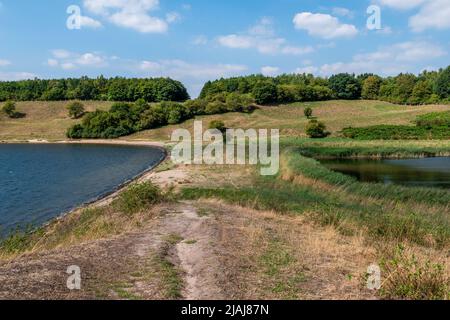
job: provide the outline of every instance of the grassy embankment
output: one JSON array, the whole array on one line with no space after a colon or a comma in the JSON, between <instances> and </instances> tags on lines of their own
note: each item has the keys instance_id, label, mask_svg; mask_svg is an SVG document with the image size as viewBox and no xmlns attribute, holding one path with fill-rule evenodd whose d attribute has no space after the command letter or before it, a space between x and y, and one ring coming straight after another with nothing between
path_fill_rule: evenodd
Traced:
<instances>
[{"instance_id":1,"label":"grassy embankment","mask_svg":"<svg viewBox=\"0 0 450 320\"><path fill-rule=\"evenodd\" d=\"M315 160L302 156L302 152L308 152L304 145L294 147L290 146L283 149L281 173L277 177L263 178L254 175L253 180L249 185L240 187L232 186L208 188L200 187L183 189L182 197L188 199L217 198L230 203L261 210L269 210L285 215L300 215L322 227L331 226L346 236L364 235L367 243L376 248L379 262L383 267L384 274L388 273L381 295L387 298L448 298L449 281L448 258L445 254L450 247L450 191L422 188L412 188L390 185L362 183L344 175L330 171ZM384 146L383 156L389 156L388 149L395 156L412 154L423 155L425 143L416 142L404 147L386 142ZM328 155L358 154L351 145L347 149L336 140L323 141L322 151L326 149L326 145L338 145L340 149L329 149ZM367 147L361 152L366 155L379 156L379 149ZM434 151L449 154L450 144L442 148L435 147ZM364 149L361 143L358 150ZM316 147L319 142L313 142Z\"/></svg>"},{"instance_id":2,"label":"grassy embankment","mask_svg":"<svg viewBox=\"0 0 450 320\"><path fill-rule=\"evenodd\" d=\"M326 123L333 136L337 136L339 131L346 127L353 126L367 126L380 124L403 125L409 125L415 120L416 116L436 111L448 110L448 106L439 105L421 106L401 106L379 101L361 101L331 101L304 103L297 103L272 107L262 107L251 114L231 113L219 115L198 117L197 120L203 120L206 127L211 120L221 119L228 127L245 128L279 128L283 136L305 137L305 130L308 120L304 117L303 110L306 105L313 108L315 117ZM81 120L70 120L66 107L70 102L16 102L17 111L26 113L26 117L21 119L9 119L4 115L0 115L0 140L28 140L33 139L64 140L67 129ZM193 119L180 125L174 126L167 126L162 128L140 132L125 138L127 140L138 140L143 139L155 141L166 141L170 139L170 135L174 128L183 128L192 129ZM90 101L83 102L88 112L97 109L107 110L113 103L105 102Z\"/></svg>"}]
</instances>

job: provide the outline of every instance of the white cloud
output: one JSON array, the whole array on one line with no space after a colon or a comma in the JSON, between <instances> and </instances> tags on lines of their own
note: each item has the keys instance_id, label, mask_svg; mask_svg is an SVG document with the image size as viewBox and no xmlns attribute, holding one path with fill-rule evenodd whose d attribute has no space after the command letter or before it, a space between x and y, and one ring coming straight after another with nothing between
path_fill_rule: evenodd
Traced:
<instances>
[{"instance_id":1,"label":"white cloud","mask_svg":"<svg viewBox=\"0 0 450 320\"><path fill-rule=\"evenodd\" d=\"M322 75L329 75L342 72L357 73L375 73L385 75L392 75L413 70L419 71L418 64L426 62L446 55L446 52L438 45L429 42L417 41L410 41L392 45L388 47L383 47L374 52L355 55L350 62L338 62L329 64L325 64L315 70L314 73L319 73Z\"/></svg>"},{"instance_id":2,"label":"white cloud","mask_svg":"<svg viewBox=\"0 0 450 320\"><path fill-rule=\"evenodd\" d=\"M76 59L76 63L80 65L87 66L101 66L105 64L105 60L103 57L93 53L85 53Z\"/></svg>"},{"instance_id":3,"label":"white cloud","mask_svg":"<svg viewBox=\"0 0 450 320\"><path fill-rule=\"evenodd\" d=\"M317 72L318 70L318 68L314 66L305 66L307 67L302 67L295 69L294 73L301 74L305 73L306 74L313 74Z\"/></svg>"},{"instance_id":4,"label":"white cloud","mask_svg":"<svg viewBox=\"0 0 450 320\"><path fill-rule=\"evenodd\" d=\"M65 70L71 70L76 69L82 67L103 67L108 65L108 60L111 59L105 56L95 53L89 53L91 52L81 54L61 49L51 51L52 57L47 60L47 64L51 67L60 67Z\"/></svg>"},{"instance_id":5,"label":"white cloud","mask_svg":"<svg viewBox=\"0 0 450 320\"><path fill-rule=\"evenodd\" d=\"M166 14L166 21L169 23L173 23L179 21L181 18L180 14L176 12L171 12Z\"/></svg>"},{"instance_id":6,"label":"white cloud","mask_svg":"<svg viewBox=\"0 0 450 320\"><path fill-rule=\"evenodd\" d=\"M178 79L192 78L203 79L214 79L222 77L226 77L239 74L247 70L247 67L242 65L226 64L194 64L179 60L172 60L150 61L146 60L139 63L139 70L146 72L145 73L150 76L166 76Z\"/></svg>"},{"instance_id":7,"label":"white cloud","mask_svg":"<svg viewBox=\"0 0 450 320\"><path fill-rule=\"evenodd\" d=\"M11 65L11 62L8 60L4 59L0 59L0 67L2 67L6 66Z\"/></svg>"},{"instance_id":8,"label":"white cloud","mask_svg":"<svg viewBox=\"0 0 450 320\"><path fill-rule=\"evenodd\" d=\"M312 46L300 47L286 46L282 48L281 52L285 54L300 55L301 55L314 52L314 48Z\"/></svg>"},{"instance_id":9,"label":"white cloud","mask_svg":"<svg viewBox=\"0 0 450 320\"><path fill-rule=\"evenodd\" d=\"M74 63L66 62L65 63L61 63L61 68L65 70L72 70L77 68L77 67Z\"/></svg>"},{"instance_id":10,"label":"white cloud","mask_svg":"<svg viewBox=\"0 0 450 320\"><path fill-rule=\"evenodd\" d=\"M0 72L0 81L14 81L32 79L37 78L37 75L33 74L34 73L22 72Z\"/></svg>"},{"instance_id":11,"label":"white cloud","mask_svg":"<svg viewBox=\"0 0 450 320\"><path fill-rule=\"evenodd\" d=\"M206 45L208 43L208 39L207 37L203 35L198 35L200 36L196 36L192 42L195 45Z\"/></svg>"},{"instance_id":12,"label":"white cloud","mask_svg":"<svg viewBox=\"0 0 450 320\"><path fill-rule=\"evenodd\" d=\"M55 67L59 65L59 61L56 59L48 59L47 62L48 65L52 67Z\"/></svg>"},{"instance_id":13,"label":"white cloud","mask_svg":"<svg viewBox=\"0 0 450 320\"><path fill-rule=\"evenodd\" d=\"M413 31L418 32L423 31L427 29L445 29L450 28L450 0L429 0L424 4L416 15L412 16L409 20L409 24Z\"/></svg>"},{"instance_id":14,"label":"white cloud","mask_svg":"<svg viewBox=\"0 0 450 320\"><path fill-rule=\"evenodd\" d=\"M303 47L294 46L286 44L286 39L280 37L276 37L272 21L267 18L262 18L257 25L251 27L248 31L241 34L231 34L218 37L217 41L222 46L234 49L254 49L263 54L277 54L296 55L300 55L312 52L314 50L311 46Z\"/></svg>"},{"instance_id":15,"label":"white cloud","mask_svg":"<svg viewBox=\"0 0 450 320\"><path fill-rule=\"evenodd\" d=\"M346 8L339 7L335 7L333 8L332 9L332 14L334 15L346 17L351 18L355 17L354 16L354 12Z\"/></svg>"},{"instance_id":16,"label":"white cloud","mask_svg":"<svg viewBox=\"0 0 450 320\"><path fill-rule=\"evenodd\" d=\"M330 15L326 14L316 14L309 12L303 12L295 15L293 22L296 29L302 30L306 30L310 35L320 37L326 39L330 39L343 37L344 38L348 38L356 36L358 32L357 28L353 25L340 23L339 19Z\"/></svg>"},{"instance_id":17,"label":"white cloud","mask_svg":"<svg viewBox=\"0 0 450 320\"><path fill-rule=\"evenodd\" d=\"M274 76L278 74L279 74L280 69L277 67L267 66L265 66L261 68L261 73L266 76Z\"/></svg>"},{"instance_id":18,"label":"white cloud","mask_svg":"<svg viewBox=\"0 0 450 320\"><path fill-rule=\"evenodd\" d=\"M422 4L426 1L429 1L427 0L379 0L380 4L396 9L398 9L405 10L414 8Z\"/></svg>"},{"instance_id":19,"label":"white cloud","mask_svg":"<svg viewBox=\"0 0 450 320\"><path fill-rule=\"evenodd\" d=\"M141 77L170 77L177 80L183 81L190 93L192 97L196 97L200 92L205 82L209 80L214 80L218 78L241 75L248 70L247 66L234 64L202 64L191 63L181 60L160 60L156 61L147 60L137 63L135 67Z\"/></svg>"},{"instance_id":20,"label":"white cloud","mask_svg":"<svg viewBox=\"0 0 450 320\"><path fill-rule=\"evenodd\" d=\"M65 59L69 58L72 54L72 53L66 50L62 49L55 49L57 50L52 50L51 52L54 58L59 59Z\"/></svg>"},{"instance_id":21,"label":"white cloud","mask_svg":"<svg viewBox=\"0 0 450 320\"><path fill-rule=\"evenodd\" d=\"M82 28L84 27L96 29L102 27L102 25L99 21L89 17L85 16L81 16L80 19L81 26Z\"/></svg>"},{"instance_id":22,"label":"white cloud","mask_svg":"<svg viewBox=\"0 0 450 320\"><path fill-rule=\"evenodd\" d=\"M161 18L150 15L150 12L157 10L159 6L159 0L84 0L83 2L86 9L92 13L102 16L111 22L119 26L129 28L144 33L165 33L168 29L168 24L175 21L177 18L172 14L170 14L166 17L167 21Z\"/></svg>"},{"instance_id":23,"label":"white cloud","mask_svg":"<svg viewBox=\"0 0 450 320\"><path fill-rule=\"evenodd\" d=\"M223 46L231 48L246 49L250 48L254 46L254 39L248 36L240 36L235 34L231 34L231 35L222 36L218 38L219 43Z\"/></svg>"}]
</instances>

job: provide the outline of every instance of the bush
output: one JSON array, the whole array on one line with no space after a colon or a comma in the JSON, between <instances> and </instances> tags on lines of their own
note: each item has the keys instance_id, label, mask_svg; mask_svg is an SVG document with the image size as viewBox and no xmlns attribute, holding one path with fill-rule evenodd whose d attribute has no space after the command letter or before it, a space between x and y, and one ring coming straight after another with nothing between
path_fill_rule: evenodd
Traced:
<instances>
[{"instance_id":1,"label":"bush","mask_svg":"<svg viewBox=\"0 0 450 320\"><path fill-rule=\"evenodd\" d=\"M113 202L113 205L116 209L125 214L130 215L137 213L154 205L162 201L164 197L159 187L155 185L152 182L148 181L146 182L133 184L120 194L118 198Z\"/></svg>"},{"instance_id":2,"label":"bush","mask_svg":"<svg viewBox=\"0 0 450 320\"><path fill-rule=\"evenodd\" d=\"M2 109L3 112L10 118L21 118L25 116L25 114L23 113L17 112L16 109L15 103L11 101L7 101L4 105Z\"/></svg>"},{"instance_id":3,"label":"bush","mask_svg":"<svg viewBox=\"0 0 450 320\"><path fill-rule=\"evenodd\" d=\"M214 120L209 123L209 125L208 129L216 129L223 133L227 132L226 131L226 128L224 122L219 120Z\"/></svg>"},{"instance_id":4,"label":"bush","mask_svg":"<svg viewBox=\"0 0 450 320\"><path fill-rule=\"evenodd\" d=\"M83 104L80 102L73 102L69 104L67 108L69 113L69 117L70 117L73 119L78 119L82 117L85 113L85 109Z\"/></svg>"},{"instance_id":5,"label":"bush","mask_svg":"<svg viewBox=\"0 0 450 320\"><path fill-rule=\"evenodd\" d=\"M420 261L413 255L407 255L404 248L400 246L395 251L391 258L382 261L382 271L385 276L385 280L380 291L382 297L388 299L430 300L444 300L449 298L450 286L449 288L450 280L446 275L444 265L433 263L430 261Z\"/></svg>"},{"instance_id":6,"label":"bush","mask_svg":"<svg viewBox=\"0 0 450 320\"><path fill-rule=\"evenodd\" d=\"M312 117L313 113L313 111L311 107L306 107L304 110L304 114L309 120Z\"/></svg>"},{"instance_id":7,"label":"bush","mask_svg":"<svg viewBox=\"0 0 450 320\"><path fill-rule=\"evenodd\" d=\"M311 120L308 124L306 130L306 134L311 138L324 138L331 134L330 133L326 131L326 127L324 123L316 120Z\"/></svg>"},{"instance_id":8,"label":"bush","mask_svg":"<svg viewBox=\"0 0 450 320\"><path fill-rule=\"evenodd\" d=\"M430 113L423 115L417 117L415 122L417 126L423 126L427 127L436 126L448 126L450 131L450 111L446 111L448 112L436 112Z\"/></svg>"},{"instance_id":9,"label":"bush","mask_svg":"<svg viewBox=\"0 0 450 320\"><path fill-rule=\"evenodd\" d=\"M220 101L214 101L208 103L205 109L205 113L209 115L216 114L224 113L227 111L227 107L225 103Z\"/></svg>"}]
</instances>

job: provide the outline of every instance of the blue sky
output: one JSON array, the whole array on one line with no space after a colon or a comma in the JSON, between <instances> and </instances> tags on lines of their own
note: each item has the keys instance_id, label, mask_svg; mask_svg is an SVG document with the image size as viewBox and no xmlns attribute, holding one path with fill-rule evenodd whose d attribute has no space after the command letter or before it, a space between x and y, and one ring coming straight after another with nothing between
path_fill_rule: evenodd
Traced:
<instances>
[{"instance_id":1,"label":"blue sky","mask_svg":"<svg viewBox=\"0 0 450 320\"><path fill-rule=\"evenodd\" d=\"M450 0L345 0L323 1L299 0L115 0L0 0L0 80L12 80L36 77L45 78L77 77L83 75L94 77L99 75L141 77L169 76L185 83L192 96L196 96L205 81L216 78L257 73L272 75L283 73L308 72L323 76L341 72L371 72L386 75L408 72L417 73L425 69L435 69L449 65L450 37ZM372 5L378 5L381 15L381 29L369 30L367 8ZM66 11L72 5L79 6L80 14L74 19ZM67 28L68 19L71 24L79 22L80 29Z\"/></svg>"}]
</instances>

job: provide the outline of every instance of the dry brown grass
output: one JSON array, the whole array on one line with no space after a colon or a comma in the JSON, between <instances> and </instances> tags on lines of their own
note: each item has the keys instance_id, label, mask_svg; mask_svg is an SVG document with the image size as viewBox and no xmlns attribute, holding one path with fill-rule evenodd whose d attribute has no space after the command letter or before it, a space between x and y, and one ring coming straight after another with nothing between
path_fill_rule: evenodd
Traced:
<instances>
[{"instance_id":1,"label":"dry brown grass","mask_svg":"<svg viewBox=\"0 0 450 320\"><path fill-rule=\"evenodd\" d=\"M345 127L354 126L364 126L380 124L399 124L406 125L411 123L419 115L435 111L447 110L448 106L439 105L419 106L401 106L379 101L370 101L359 100L355 101L330 101L307 103L298 103L273 107L262 107L251 114L230 113L219 115L197 117L196 121L201 119L206 127L212 120L222 120L227 127L249 129L269 128L280 129L281 135L286 136L306 137L305 130L308 121L305 117L303 111L306 106L311 106L314 111L314 116L325 122L329 130L331 130L334 136ZM144 131L131 136L132 139L147 139L159 141L169 141L171 133L175 128L181 127L192 131L194 120L190 120L180 125L174 126L169 126L157 129Z\"/></svg>"},{"instance_id":2,"label":"dry brown grass","mask_svg":"<svg viewBox=\"0 0 450 320\"><path fill-rule=\"evenodd\" d=\"M68 115L67 106L70 102L69 101L53 102L46 102L36 101L34 102L17 102L16 105L17 110L26 114L26 117L19 119L10 119L3 115L0 115L0 140L29 140L34 139L61 140L66 138L65 134L68 128L81 120L72 120ZM97 109L104 110L108 110L112 104L111 102L91 101L84 101L83 104L85 107L86 111L93 111Z\"/></svg>"},{"instance_id":3,"label":"dry brown grass","mask_svg":"<svg viewBox=\"0 0 450 320\"><path fill-rule=\"evenodd\" d=\"M344 237L330 227L322 228L312 224L302 217L282 216L276 213L251 209L228 205L218 200L202 200L198 205L206 207L208 211L214 212L221 225L221 243L228 255L224 257L223 263L229 274L230 284L234 289L236 299L366 299L374 298L373 292L366 290L361 286L360 275L364 273L368 266L376 260L376 253L374 249L366 245L362 236Z\"/></svg>"}]
</instances>

